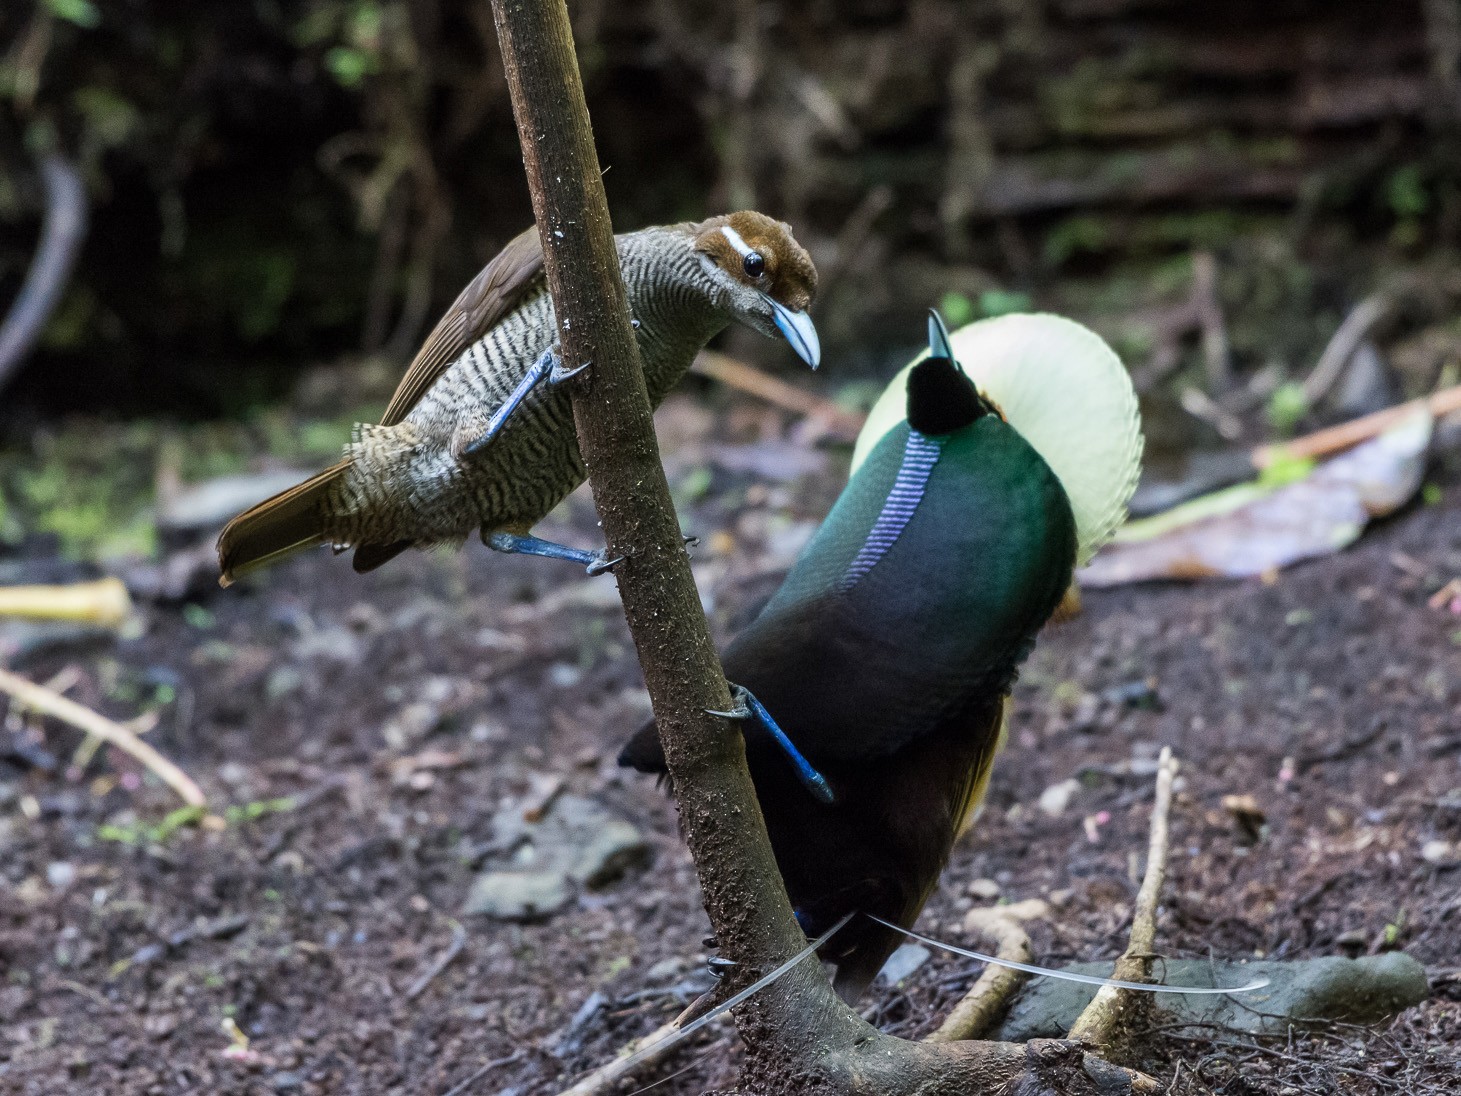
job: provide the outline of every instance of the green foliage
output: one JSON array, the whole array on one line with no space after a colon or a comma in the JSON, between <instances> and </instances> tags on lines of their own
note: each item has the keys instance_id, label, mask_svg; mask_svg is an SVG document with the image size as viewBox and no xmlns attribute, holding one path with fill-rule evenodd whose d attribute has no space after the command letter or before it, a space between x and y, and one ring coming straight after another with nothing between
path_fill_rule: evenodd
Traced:
<instances>
[{"instance_id":1,"label":"green foliage","mask_svg":"<svg viewBox=\"0 0 1461 1096\"><path fill-rule=\"evenodd\" d=\"M1010 291L996 288L982 291L978 300L978 308L982 317L991 318L1012 313L1029 312L1033 306L1033 301L1029 294L1018 291Z\"/></svg>"},{"instance_id":2,"label":"green foliage","mask_svg":"<svg viewBox=\"0 0 1461 1096\"><path fill-rule=\"evenodd\" d=\"M162 845L174 834L184 828L196 825L208 814L204 806L184 806L171 811L159 823L151 824L140 821L128 824L102 823L97 830L97 838L135 846L146 844Z\"/></svg>"},{"instance_id":3,"label":"green foliage","mask_svg":"<svg viewBox=\"0 0 1461 1096\"><path fill-rule=\"evenodd\" d=\"M88 85L76 89L71 96L72 104L85 123L88 135L102 147L109 149L125 145L137 135L141 116L137 107L123 98L113 89L97 85Z\"/></svg>"},{"instance_id":4,"label":"green foliage","mask_svg":"<svg viewBox=\"0 0 1461 1096\"><path fill-rule=\"evenodd\" d=\"M1391 210L1398 218L1417 217L1426 213L1430 207L1430 197L1425 185L1421 165L1413 163L1398 168L1390 176L1385 187L1386 199Z\"/></svg>"},{"instance_id":5,"label":"green foliage","mask_svg":"<svg viewBox=\"0 0 1461 1096\"><path fill-rule=\"evenodd\" d=\"M296 805L296 801L291 797L279 797L263 800L253 801L239 805L231 805L224 812L225 819L231 824L251 822L270 815L292 811Z\"/></svg>"},{"instance_id":6,"label":"green foliage","mask_svg":"<svg viewBox=\"0 0 1461 1096\"><path fill-rule=\"evenodd\" d=\"M976 316L975 304L967 296L961 293L951 291L945 293L939 303L939 310L946 323L952 329L956 329L972 321Z\"/></svg>"},{"instance_id":7,"label":"green foliage","mask_svg":"<svg viewBox=\"0 0 1461 1096\"><path fill-rule=\"evenodd\" d=\"M1270 396L1267 403L1266 411L1269 422L1276 434L1283 437L1290 436L1310 409L1303 385L1297 382L1290 381L1279 385Z\"/></svg>"},{"instance_id":8,"label":"green foliage","mask_svg":"<svg viewBox=\"0 0 1461 1096\"><path fill-rule=\"evenodd\" d=\"M336 46L327 51L325 58L325 65L334 77L343 87L352 88L359 86L366 77L379 71L378 61L372 55L362 50L346 46Z\"/></svg>"},{"instance_id":9,"label":"green foliage","mask_svg":"<svg viewBox=\"0 0 1461 1096\"><path fill-rule=\"evenodd\" d=\"M101 13L92 0L44 0L44 5L54 16L86 29L93 29L101 23Z\"/></svg>"}]
</instances>

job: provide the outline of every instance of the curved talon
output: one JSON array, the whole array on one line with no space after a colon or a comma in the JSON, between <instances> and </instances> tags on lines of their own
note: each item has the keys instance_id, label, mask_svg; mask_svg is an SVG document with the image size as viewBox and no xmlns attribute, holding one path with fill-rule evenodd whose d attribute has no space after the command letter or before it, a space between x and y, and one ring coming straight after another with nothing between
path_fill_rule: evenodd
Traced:
<instances>
[{"instance_id":1,"label":"curved talon","mask_svg":"<svg viewBox=\"0 0 1461 1096\"><path fill-rule=\"evenodd\" d=\"M701 542L701 538L697 535L682 535L682 545L687 548L692 547L697 547Z\"/></svg>"},{"instance_id":2,"label":"curved talon","mask_svg":"<svg viewBox=\"0 0 1461 1096\"><path fill-rule=\"evenodd\" d=\"M586 566L586 574L594 576L611 571L614 567L623 562L626 557L620 556L608 560L606 551L601 551L595 554L597 558Z\"/></svg>"},{"instance_id":3,"label":"curved talon","mask_svg":"<svg viewBox=\"0 0 1461 1096\"><path fill-rule=\"evenodd\" d=\"M747 692L743 687L729 682L731 698L736 707L728 711L721 711L707 708L702 710L707 714L738 721L749 719L755 714L747 701Z\"/></svg>"},{"instance_id":4,"label":"curved talon","mask_svg":"<svg viewBox=\"0 0 1461 1096\"><path fill-rule=\"evenodd\" d=\"M550 383L559 384L578 376L586 371L592 366L592 362L586 362L571 370L563 368L561 361L556 359L550 375Z\"/></svg>"}]
</instances>

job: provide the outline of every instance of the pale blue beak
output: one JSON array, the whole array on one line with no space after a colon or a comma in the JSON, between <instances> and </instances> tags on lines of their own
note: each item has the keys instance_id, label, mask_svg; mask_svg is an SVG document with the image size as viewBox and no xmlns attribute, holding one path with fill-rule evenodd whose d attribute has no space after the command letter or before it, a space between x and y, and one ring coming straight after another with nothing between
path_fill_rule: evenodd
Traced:
<instances>
[{"instance_id":1,"label":"pale blue beak","mask_svg":"<svg viewBox=\"0 0 1461 1096\"><path fill-rule=\"evenodd\" d=\"M805 311L791 311L767 294L763 295L773 311L774 323L798 355L815 371L820 362L820 344L818 335L810 317Z\"/></svg>"},{"instance_id":2,"label":"pale blue beak","mask_svg":"<svg viewBox=\"0 0 1461 1096\"><path fill-rule=\"evenodd\" d=\"M930 308L928 323L928 338L930 357L945 358L957 364L945 323L937 310Z\"/></svg>"}]
</instances>

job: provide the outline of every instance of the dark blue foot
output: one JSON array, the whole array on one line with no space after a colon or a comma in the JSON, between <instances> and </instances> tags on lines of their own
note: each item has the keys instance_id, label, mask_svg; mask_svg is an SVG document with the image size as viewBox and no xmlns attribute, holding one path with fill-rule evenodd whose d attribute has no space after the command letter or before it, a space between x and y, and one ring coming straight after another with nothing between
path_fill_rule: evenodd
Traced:
<instances>
[{"instance_id":1,"label":"dark blue foot","mask_svg":"<svg viewBox=\"0 0 1461 1096\"><path fill-rule=\"evenodd\" d=\"M623 557L608 559L606 551L593 552L572 548L531 536L521 536L504 532L483 534L483 542L492 550L507 553L529 554L549 558L566 560L584 564L588 573L594 575L606 572L622 561Z\"/></svg>"},{"instance_id":2,"label":"dark blue foot","mask_svg":"<svg viewBox=\"0 0 1461 1096\"><path fill-rule=\"evenodd\" d=\"M707 710L707 714L740 720L754 717L759 721L788 756L798 777L813 796L823 803L829 805L835 802L835 797L827 781L804 757L758 699L748 690L741 686L732 684L732 696L737 706L729 712Z\"/></svg>"},{"instance_id":3,"label":"dark blue foot","mask_svg":"<svg viewBox=\"0 0 1461 1096\"><path fill-rule=\"evenodd\" d=\"M548 349L537 359L501 406L490 417L481 436L464 448L463 453L468 456L480 452L496 438L510 418L533 388L561 368L561 362L554 350Z\"/></svg>"}]
</instances>

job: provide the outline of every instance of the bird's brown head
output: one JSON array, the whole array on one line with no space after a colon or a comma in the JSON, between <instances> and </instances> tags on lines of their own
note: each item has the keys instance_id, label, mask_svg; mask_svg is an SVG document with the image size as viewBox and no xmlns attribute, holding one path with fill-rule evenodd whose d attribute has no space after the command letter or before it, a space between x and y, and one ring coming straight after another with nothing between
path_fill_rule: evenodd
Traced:
<instances>
[{"instance_id":1,"label":"bird's brown head","mask_svg":"<svg viewBox=\"0 0 1461 1096\"><path fill-rule=\"evenodd\" d=\"M820 343L807 312L816 292L817 274L809 254L795 239L789 226L757 212L743 211L709 219L698 226L695 245L707 271L736 319L770 337L779 331L805 361L815 369L820 359Z\"/></svg>"}]
</instances>

